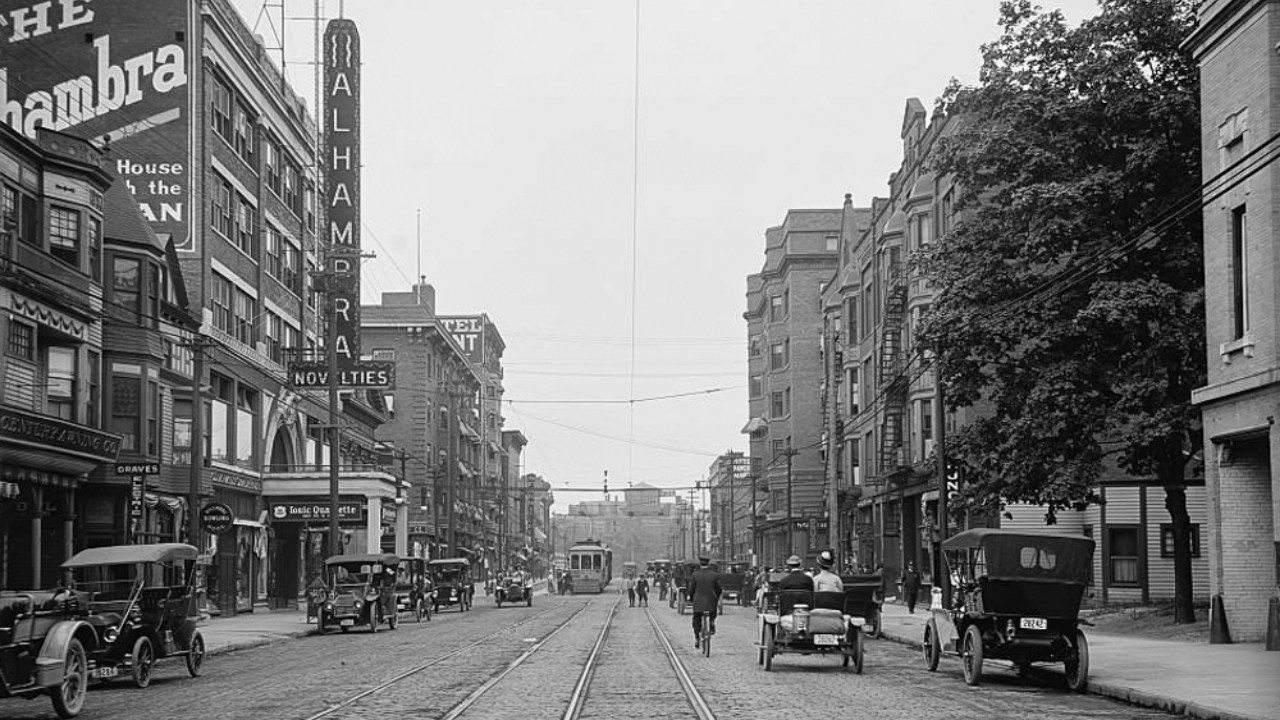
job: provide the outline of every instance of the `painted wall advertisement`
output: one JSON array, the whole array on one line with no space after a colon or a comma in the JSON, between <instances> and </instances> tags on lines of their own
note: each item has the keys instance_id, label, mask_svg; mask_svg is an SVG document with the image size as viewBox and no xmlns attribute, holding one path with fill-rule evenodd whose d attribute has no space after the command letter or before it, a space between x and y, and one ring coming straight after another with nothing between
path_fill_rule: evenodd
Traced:
<instances>
[{"instance_id":1,"label":"painted wall advertisement","mask_svg":"<svg viewBox=\"0 0 1280 720\"><path fill-rule=\"evenodd\" d=\"M448 332L460 346L462 350L473 363L483 365L485 360L484 333L484 316L440 316L439 320Z\"/></svg>"},{"instance_id":2,"label":"painted wall advertisement","mask_svg":"<svg viewBox=\"0 0 1280 720\"><path fill-rule=\"evenodd\" d=\"M143 212L162 241L172 238L180 251L196 250L189 228L190 194L190 111L188 31L190 0L0 0L0 119L34 140L37 128L44 127L83 137L108 150L107 164L135 195Z\"/></svg>"}]
</instances>

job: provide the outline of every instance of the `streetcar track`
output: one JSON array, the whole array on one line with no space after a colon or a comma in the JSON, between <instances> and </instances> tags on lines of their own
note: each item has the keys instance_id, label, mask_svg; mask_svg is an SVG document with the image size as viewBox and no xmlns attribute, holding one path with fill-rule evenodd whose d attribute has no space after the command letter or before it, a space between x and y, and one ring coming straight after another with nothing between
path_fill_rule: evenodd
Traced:
<instances>
[{"instance_id":1,"label":"streetcar track","mask_svg":"<svg viewBox=\"0 0 1280 720\"><path fill-rule=\"evenodd\" d=\"M584 665L584 669L577 682L562 720L577 720L581 714L587 697L587 692L594 674L600 653L609 633L614 618L621 601L620 595L610 610L603 627Z\"/></svg>"},{"instance_id":2,"label":"streetcar track","mask_svg":"<svg viewBox=\"0 0 1280 720\"><path fill-rule=\"evenodd\" d=\"M697 689L669 639L659 625L647 604L645 610L646 617L663 647L673 670L676 674L687 699L691 707L701 720L715 720L715 716L710 707Z\"/></svg>"},{"instance_id":3,"label":"streetcar track","mask_svg":"<svg viewBox=\"0 0 1280 720\"><path fill-rule=\"evenodd\" d=\"M418 673L471 651L477 647L532 621L556 609L561 606L553 606L531 615L514 624L505 627L468 644L401 673L375 686L354 695L315 714L308 716L305 720L315 720L326 717L351 706L365 698L380 692ZM585 609L589 605L584 603L583 607L574 613L570 620ZM553 632L568 624L567 620Z\"/></svg>"}]
</instances>

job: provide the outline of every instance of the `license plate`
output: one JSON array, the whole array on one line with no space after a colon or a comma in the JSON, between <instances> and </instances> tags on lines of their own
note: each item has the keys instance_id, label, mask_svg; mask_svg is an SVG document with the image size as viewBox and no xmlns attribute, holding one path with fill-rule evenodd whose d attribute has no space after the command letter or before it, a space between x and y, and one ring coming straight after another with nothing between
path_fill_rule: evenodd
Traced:
<instances>
[{"instance_id":1,"label":"license plate","mask_svg":"<svg viewBox=\"0 0 1280 720\"><path fill-rule=\"evenodd\" d=\"M106 666L102 667L97 667L92 670L89 677L96 678L109 678L117 676L119 673L119 669L114 666Z\"/></svg>"},{"instance_id":2,"label":"license plate","mask_svg":"<svg viewBox=\"0 0 1280 720\"><path fill-rule=\"evenodd\" d=\"M834 634L814 634L814 645L839 645L839 636Z\"/></svg>"},{"instance_id":3,"label":"license plate","mask_svg":"<svg viewBox=\"0 0 1280 720\"><path fill-rule=\"evenodd\" d=\"M1047 620L1044 618L1036 618L1021 618L1019 625L1020 629L1039 630L1047 630Z\"/></svg>"},{"instance_id":4,"label":"license plate","mask_svg":"<svg viewBox=\"0 0 1280 720\"><path fill-rule=\"evenodd\" d=\"M355 622L353 619L345 619L340 621L340 626L345 627L349 627L354 626Z\"/></svg>"}]
</instances>

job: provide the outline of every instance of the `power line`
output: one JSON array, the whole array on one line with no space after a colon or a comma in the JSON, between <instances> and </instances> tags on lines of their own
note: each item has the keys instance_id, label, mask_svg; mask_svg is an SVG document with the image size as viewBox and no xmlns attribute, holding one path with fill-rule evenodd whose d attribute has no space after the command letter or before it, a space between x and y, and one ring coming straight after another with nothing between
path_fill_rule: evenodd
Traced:
<instances>
[{"instance_id":1,"label":"power line","mask_svg":"<svg viewBox=\"0 0 1280 720\"><path fill-rule=\"evenodd\" d=\"M738 385L734 386L717 387L701 390L640 398L626 399L566 399L544 400L520 400L504 398L503 402L511 404L632 404L712 394L734 389L739 389L746 386Z\"/></svg>"}]
</instances>

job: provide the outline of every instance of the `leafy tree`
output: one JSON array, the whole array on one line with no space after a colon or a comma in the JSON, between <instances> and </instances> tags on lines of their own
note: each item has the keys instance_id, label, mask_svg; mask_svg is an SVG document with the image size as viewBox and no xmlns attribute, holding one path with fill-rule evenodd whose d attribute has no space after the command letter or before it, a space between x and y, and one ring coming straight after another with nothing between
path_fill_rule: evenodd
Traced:
<instances>
[{"instance_id":1,"label":"leafy tree","mask_svg":"<svg viewBox=\"0 0 1280 720\"><path fill-rule=\"evenodd\" d=\"M1101 0L1099 15L1071 28L1062 17L1023 0L1010 0L1001 4L1001 37L983 48L983 68L974 88L951 83L938 109L958 118L958 129L935 150L935 171L952 175L963 191L961 223L915 260L940 289L922 331L922 341L935 352L949 408L973 406L981 417L951 437L948 451L967 467L961 505L989 507L1008 500L1045 504L1051 523L1057 511L1098 501L1094 488L1107 470L1155 479L1163 488L1174 531L1176 622L1192 622L1190 528L1185 495L1186 477L1202 438L1198 411L1190 402L1192 389L1205 383L1197 68L1178 46L1194 27L1189 2L1177 0Z\"/></svg>"}]
</instances>

